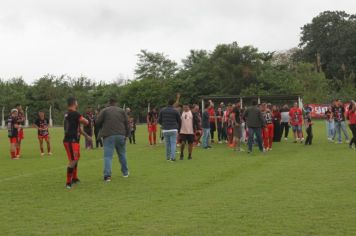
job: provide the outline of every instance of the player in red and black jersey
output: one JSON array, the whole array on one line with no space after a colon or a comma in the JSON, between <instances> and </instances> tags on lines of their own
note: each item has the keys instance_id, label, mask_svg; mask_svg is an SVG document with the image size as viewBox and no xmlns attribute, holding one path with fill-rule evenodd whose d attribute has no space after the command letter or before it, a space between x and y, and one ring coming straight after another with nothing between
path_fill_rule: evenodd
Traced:
<instances>
[{"instance_id":1,"label":"player in red and black jersey","mask_svg":"<svg viewBox=\"0 0 356 236\"><path fill-rule=\"evenodd\" d=\"M63 142L66 150L69 162L67 169L67 175L66 188L71 189L73 183L78 183L79 181L77 174L77 169L78 163L80 156L80 137L82 133L86 139L91 139L86 133L81 130L81 124L88 125L88 120L83 117L77 110L78 106L77 100L74 98L70 98L67 100L68 110L65 115L64 124L64 138Z\"/></svg>"},{"instance_id":2,"label":"player in red and black jersey","mask_svg":"<svg viewBox=\"0 0 356 236\"><path fill-rule=\"evenodd\" d=\"M268 107L267 104L263 103L261 109L265 121L265 125L263 128L262 132L264 147L265 150L268 151L272 150L272 146L273 142L274 132L273 117L272 113Z\"/></svg>"},{"instance_id":3,"label":"player in red and black jersey","mask_svg":"<svg viewBox=\"0 0 356 236\"><path fill-rule=\"evenodd\" d=\"M24 131L22 127L25 125L25 115L21 105L20 104L16 104L16 108L18 112L17 120L18 126L19 124L18 135L18 144L16 150L16 157L19 158L20 158L21 154L21 145L22 141L24 138Z\"/></svg>"},{"instance_id":4,"label":"player in red and black jersey","mask_svg":"<svg viewBox=\"0 0 356 236\"><path fill-rule=\"evenodd\" d=\"M34 124L38 131L38 138L40 145L41 156L45 156L44 155L43 141L45 141L47 145L47 152L49 156L52 155L51 150L50 140L49 131L49 121L46 117L45 119L45 113L42 111L41 110L38 114L38 118L36 120Z\"/></svg>"},{"instance_id":5,"label":"player in red and black jersey","mask_svg":"<svg viewBox=\"0 0 356 236\"><path fill-rule=\"evenodd\" d=\"M147 115L147 121L149 136L149 144L152 145L156 145L156 137L157 129L158 117L158 113L156 109L157 108L153 108Z\"/></svg>"},{"instance_id":6,"label":"player in red and black jersey","mask_svg":"<svg viewBox=\"0 0 356 236\"><path fill-rule=\"evenodd\" d=\"M17 121L18 115L18 111L17 109L13 109L11 110L11 114L8 118L7 123L8 135L10 143L10 154L12 159L15 160L19 159L19 157L15 154L17 154L18 142L18 130L20 127L20 126Z\"/></svg>"}]
</instances>

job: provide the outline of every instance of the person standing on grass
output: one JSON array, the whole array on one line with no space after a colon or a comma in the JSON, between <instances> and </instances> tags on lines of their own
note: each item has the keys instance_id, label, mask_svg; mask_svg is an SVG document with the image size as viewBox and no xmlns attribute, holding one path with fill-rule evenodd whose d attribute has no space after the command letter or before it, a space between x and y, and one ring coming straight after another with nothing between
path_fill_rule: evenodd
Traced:
<instances>
[{"instance_id":1,"label":"person standing on grass","mask_svg":"<svg viewBox=\"0 0 356 236\"><path fill-rule=\"evenodd\" d=\"M152 145L156 145L156 141L157 137L156 138L157 131L157 127L158 113L156 108L152 108L148 114L147 115L147 121L149 137L149 143L152 147Z\"/></svg>"},{"instance_id":2,"label":"person standing on grass","mask_svg":"<svg viewBox=\"0 0 356 236\"><path fill-rule=\"evenodd\" d=\"M334 135L332 140L335 140L336 134L338 135L338 143L341 144L342 142L342 136L341 132L343 132L344 136L345 136L346 142L349 142L349 136L346 129L345 114L345 110L344 106L341 101L342 100L337 100L335 103L335 105L332 109L333 115L334 113L335 130Z\"/></svg>"},{"instance_id":3,"label":"person standing on grass","mask_svg":"<svg viewBox=\"0 0 356 236\"><path fill-rule=\"evenodd\" d=\"M95 112L94 119L93 118L94 133L96 144L96 148L101 147L103 147L103 142L101 136L99 139L99 132L100 130L96 123L96 119L100 112L100 111L98 108Z\"/></svg>"},{"instance_id":4,"label":"person standing on grass","mask_svg":"<svg viewBox=\"0 0 356 236\"><path fill-rule=\"evenodd\" d=\"M335 127L335 123L333 115L332 108L330 105L325 112L326 122L327 133L327 137L329 141L333 141L332 140L334 136Z\"/></svg>"},{"instance_id":5,"label":"person standing on grass","mask_svg":"<svg viewBox=\"0 0 356 236\"><path fill-rule=\"evenodd\" d=\"M45 113L42 111L41 110L38 114L38 118L36 120L34 124L38 131L38 138L40 145L41 156L43 156L45 155L44 151L43 142L45 141L47 145L47 153L50 157L52 155L51 150L50 140L49 131L49 121L46 117L45 119Z\"/></svg>"},{"instance_id":6,"label":"person standing on grass","mask_svg":"<svg viewBox=\"0 0 356 236\"><path fill-rule=\"evenodd\" d=\"M306 110L305 119L305 123L307 136L305 141L305 145L312 145L313 135L312 126L313 124L311 118L311 112L309 109L307 112Z\"/></svg>"},{"instance_id":7,"label":"person standing on grass","mask_svg":"<svg viewBox=\"0 0 356 236\"><path fill-rule=\"evenodd\" d=\"M356 105L355 101L351 101L351 102L348 113L347 112L347 117L349 121L349 126L352 133L352 137L350 143L349 142L349 146L352 150L354 148L353 146L354 144L356 148Z\"/></svg>"},{"instance_id":8,"label":"person standing on grass","mask_svg":"<svg viewBox=\"0 0 356 236\"><path fill-rule=\"evenodd\" d=\"M16 108L18 112L17 118L17 122L19 126L18 133L17 143L16 150L16 157L19 158L21 157L21 148L22 140L24 140L24 132L23 127L25 124L25 115L23 110L22 105L18 104L16 104Z\"/></svg>"},{"instance_id":9,"label":"person standing on grass","mask_svg":"<svg viewBox=\"0 0 356 236\"><path fill-rule=\"evenodd\" d=\"M10 142L10 155L12 160L17 160L20 158L16 156L17 147L18 143L18 131L20 127L20 126L17 121L18 115L18 110L16 109L12 109L11 111L11 115L8 117L7 124L8 137Z\"/></svg>"},{"instance_id":10,"label":"person standing on grass","mask_svg":"<svg viewBox=\"0 0 356 236\"><path fill-rule=\"evenodd\" d=\"M290 119L290 123L292 127L292 129L294 136L294 143L297 143L299 140L302 144L303 142L303 134L302 130L303 120L303 114L302 110L298 107L298 103L296 101L293 106L290 110L289 115Z\"/></svg>"},{"instance_id":11,"label":"person standing on grass","mask_svg":"<svg viewBox=\"0 0 356 236\"><path fill-rule=\"evenodd\" d=\"M273 142L280 142L281 140L281 114L279 110L276 105L273 105L272 108L272 113L273 121L274 131Z\"/></svg>"},{"instance_id":12,"label":"person standing on grass","mask_svg":"<svg viewBox=\"0 0 356 236\"><path fill-rule=\"evenodd\" d=\"M129 139L130 144L136 144L135 131L136 133L136 122L134 117L132 116L129 117L129 122L130 134L131 132Z\"/></svg>"},{"instance_id":13,"label":"person standing on grass","mask_svg":"<svg viewBox=\"0 0 356 236\"><path fill-rule=\"evenodd\" d=\"M233 118L232 122L233 130L233 142L234 150L238 152L243 151L241 148L241 144L242 132L243 132L242 127L242 122L241 115L242 117L241 110L241 104L238 102L234 108L232 112L232 116Z\"/></svg>"},{"instance_id":14,"label":"person standing on grass","mask_svg":"<svg viewBox=\"0 0 356 236\"><path fill-rule=\"evenodd\" d=\"M210 105L208 110L209 114L210 133L211 143L214 143L214 134L216 130L216 114L214 104L211 99L210 101L209 99L209 105Z\"/></svg>"},{"instance_id":15,"label":"person standing on grass","mask_svg":"<svg viewBox=\"0 0 356 236\"><path fill-rule=\"evenodd\" d=\"M64 120L64 138L63 142L67 155L69 163L68 162L67 173L66 188L71 189L73 184L79 183L80 181L78 177L78 162L80 158L80 138L81 134L85 136L86 139L92 139L86 133L82 131L80 125L88 125L89 121L87 120L77 111L78 107L78 101L74 98L69 98L67 101L68 109L65 115Z\"/></svg>"},{"instance_id":16,"label":"person standing on grass","mask_svg":"<svg viewBox=\"0 0 356 236\"><path fill-rule=\"evenodd\" d=\"M192 160L192 155L194 139L194 134L198 127L198 117L193 113L191 111L188 104L184 104L183 107L183 111L181 117L180 139L181 147L180 160L184 160L184 152L185 146L188 142L188 160Z\"/></svg>"},{"instance_id":17,"label":"person standing on grass","mask_svg":"<svg viewBox=\"0 0 356 236\"><path fill-rule=\"evenodd\" d=\"M218 139L218 143L221 144L223 140L223 111L221 105L220 106L217 111L216 113L217 127Z\"/></svg>"},{"instance_id":18,"label":"person standing on grass","mask_svg":"<svg viewBox=\"0 0 356 236\"><path fill-rule=\"evenodd\" d=\"M205 104L204 111L202 115L202 127L203 131L202 144L203 149L207 149L212 148L209 144L210 136L211 132L210 131L210 115L209 110L211 105L209 104Z\"/></svg>"},{"instance_id":19,"label":"person standing on grass","mask_svg":"<svg viewBox=\"0 0 356 236\"><path fill-rule=\"evenodd\" d=\"M86 112L84 118L89 121L88 125L86 125L83 127L84 131L87 135L91 137L91 139L90 140L86 139L85 142L85 148L88 149L92 149L93 147L92 137L93 135L93 124L94 116L90 107L87 107Z\"/></svg>"},{"instance_id":20,"label":"person standing on grass","mask_svg":"<svg viewBox=\"0 0 356 236\"><path fill-rule=\"evenodd\" d=\"M257 106L257 102L253 101L251 106L247 108L243 115L244 120L245 119L247 127L248 127L248 153L252 153L252 147L254 142L254 138L255 136L260 152L264 152L262 143L261 130L265 125L265 123L264 119L260 110Z\"/></svg>"},{"instance_id":21,"label":"person standing on grass","mask_svg":"<svg viewBox=\"0 0 356 236\"><path fill-rule=\"evenodd\" d=\"M272 114L270 110L267 106L268 105L264 103L263 105L262 103L261 110L264 118L265 124L265 125L262 130L262 132L264 147L265 151L269 151L273 149L272 148L274 133L273 119Z\"/></svg>"},{"instance_id":22,"label":"person standing on grass","mask_svg":"<svg viewBox=\"0 0 356 236\"><path fill-rule=\"evenodd\" d=\"M202 135L203 131L202 133L201 120L202 120L199 108L199 105L195 104L193 106L193 115L197 117L198 125L196 131L195 129L194 138L194 146L200 146L200 142Z\"/></svg>"},{"instance_id":23,"label":"person standing on grass","mask_svg":"<svg viewBox=\"0 0 356 236\"><path fill-rule=\"evenodd\" d=\"M284 105L282 109L281 110L281 131L280 135L281 139L284 133L284 140L288 140L288 137L290 125L289 120L290 120L289 113L290 109L289 109L288 105Z\"/></svg>"},{"instance_id":24,"label":"person standing on grass","mask_svg":"<svg viewBox=\"0 0 356 236\"><path fill-rule=\"evenodd\" d=\"M116 99L113 98L109 100L109 106L102 110L97 118L96 123L100 129L99 136L103 138L104 150L104 169L103 173L105 182L110 182L112 179L112 161L115 150L117 153L121 167L121 172L123 177L125 178L129 177L129 171L126 156L126 141L127 137L130 137L129 121L126 113L123 109L118 107Z\"/></svg>"},{"instance_id":25,"label":"person standing on grass","mask_svg":"<svg viewBox=\"0 0 356 236\"><path fill-rule=\"evenodd\" d=\"M176 161L176 148L178 132L180 129L181 122L181 118L179 113L174 107L175 102L172 98L168 101L168 105L167 107L162 109L159 115L158 122L162 127L162 131L164 138L165 142L166 156L166 160L168 161L172 161L172 162Z\"/></svg>"}]
</instances>

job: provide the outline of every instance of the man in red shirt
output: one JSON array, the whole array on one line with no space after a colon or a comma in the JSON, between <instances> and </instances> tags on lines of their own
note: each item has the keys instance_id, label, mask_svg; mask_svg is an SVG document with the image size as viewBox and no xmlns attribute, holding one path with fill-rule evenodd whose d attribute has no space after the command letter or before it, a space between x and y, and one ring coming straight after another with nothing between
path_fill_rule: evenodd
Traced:
<instances>
[{"instance_id":1,"label":"man in red shirt","mask_svg":"<svg viewBox=\"0 0 356 236\"><path fill-rule=\"evenodd\" d=\"M82 131L80 125L88 125L89 121L82 116L77 110L78 106L78 101L74 98L70 98L67 100L68 110L65 115L64 124L64 138L63 142L65 147L69 163L67 169L67 175L66 188L71 189L73 184L80 182L77 175L77 170L78 162L80 158L80 137L82 133L86 139L91 139L86 133Z\"/></svg>"},{"instance_id":2,"label":"man in red shirt","mask_svg":"<svg viewBox=\"0 0 356 236\"><path fill-rule=\"evenodd\" d=\"M351 104L347 113L347 118L349 121L349 126L352 133L352 137L351 140L349 144L349 146L351 149L354 148L353 145L354 144L356 148L356 105L355 101L351 101Z\"/></svg>"},{"instance_id":3,"label":"man in red shirt","mask_svg":"<svg viewBox=\"0 0 356 236\"><path fill-rule=\"evenodd\" d=\"M302 144L304 140L303 139L302 127L303 121L303 115L302 110L298 107L298 103L296 102L295 102L293 107L291 108L289 113L290 121L295 140L294 143L297 143L299 140Z\"/></svg>"},{"instance_id":4,"label":"man in red shirt","mask_svg":"<svg viewBox=\"0 0 356 236\"><path fill-rule=\"evenodd\" d=\"M216 114L214 106L214 103L210 100L209 99L210 108L209 106L208 112L210 116L209 120L210 126L211 143L214 143L214 134L216 130Z\"/></svg>"}]
</instances>

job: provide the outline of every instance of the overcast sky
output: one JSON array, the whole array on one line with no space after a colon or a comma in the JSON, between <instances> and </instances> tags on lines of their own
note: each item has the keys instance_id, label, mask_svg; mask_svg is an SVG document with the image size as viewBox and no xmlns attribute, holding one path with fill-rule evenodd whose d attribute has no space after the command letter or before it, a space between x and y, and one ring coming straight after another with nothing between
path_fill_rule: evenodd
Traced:
<instances>
[{"instance_id":1,"label":"overcast sky","mask_svg":"<svg viewBox=\"0 0 356 236\"><path fill-rule=\"evenodd\" d=\"M84 75L96 80L113 81L120 73L132 78L136 62L136 55L141 49L162 52L178 62L188 54L190 49L205 49L212 50L217 44L237 41L241 46L252 45L263 51L285 50L298 45L301 26L311 21L313 17L325 10L343 10L350 13L356 9L356 1L351 0L165 0L5 0L0 1L0 79L22 76L27 82L31 82L48 73L57 75L66 74L73 76Z\"/></svg>"}]
</instances>

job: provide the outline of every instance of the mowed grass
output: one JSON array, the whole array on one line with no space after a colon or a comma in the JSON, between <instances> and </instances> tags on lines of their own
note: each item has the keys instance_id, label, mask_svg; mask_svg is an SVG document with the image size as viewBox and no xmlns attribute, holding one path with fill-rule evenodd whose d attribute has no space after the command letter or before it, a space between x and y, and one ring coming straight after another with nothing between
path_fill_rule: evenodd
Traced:
<instances>
[{"instance_id":1,"label":"mowed grass","mask_svg":"<svg viewBox=\"0 0 356 236\"><path fill-rule=\"evenodd\" d=\"M128 161L131 175L127 180L121 177L117 157L113 163L113 182L107 183L102 182L102 149L89 151L83 150L79 166L80 185L69 191L64 188L67 159L62 144L62 128L50 129L54 155L40 159L35 129L26 129L22 159L17 161L10 160L8 152L9 146L5 131L0 131L0 216L0 235L356 235L356 151L350 150L346 144L327 143L324 122L317 122L314 128L315 135L313 147L292 143L291 139L274 145L272 153L259 154L256 147L253 154L235 153L224 145L215 145L212 150L195 149L192 162L187 160L170 163L165 161L163 145L151 148L147 144L146 126L139 126L137 134L138 144L128 146Z\"/></svg>"}]
</instances>

